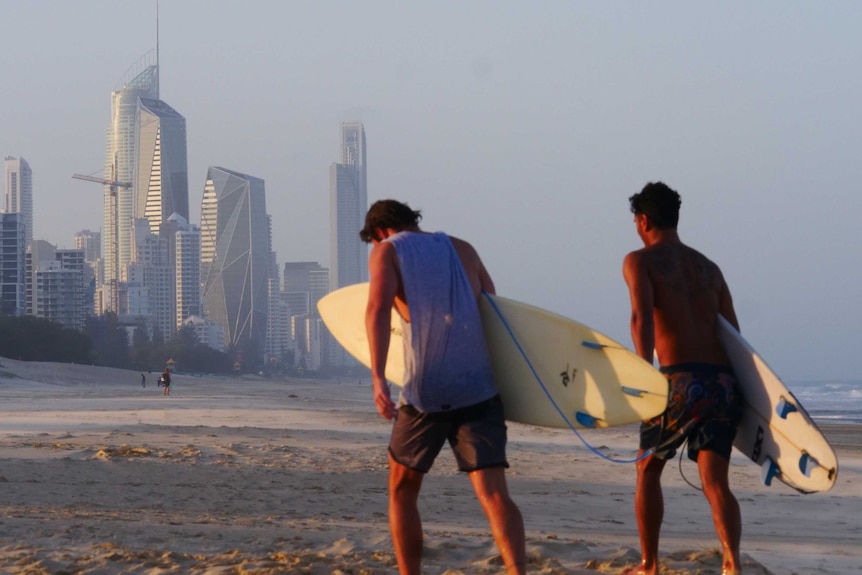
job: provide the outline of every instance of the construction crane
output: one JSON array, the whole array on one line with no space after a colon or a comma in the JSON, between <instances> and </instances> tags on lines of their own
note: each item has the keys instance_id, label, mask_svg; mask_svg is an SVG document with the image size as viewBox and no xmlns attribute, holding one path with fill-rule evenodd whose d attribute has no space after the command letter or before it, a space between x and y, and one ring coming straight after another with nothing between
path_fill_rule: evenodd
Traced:
<instances>
[{"instance_id":1,"label":"construction crane","mask_svg":"<svg viewBox=\"0 0 862 575\"><path fill-rule=\"evenodd\" d=\"M132 187L132 183L118 181L111 179L112 180L86 175L78 174L74 174L71 178L99 183L110 187L110 192L112 196L116 196L117 187L127 189Z\"/></svg>"},{"instance_id":2,"label":"construction crane","mask_svg":"<svg viewBox=\"0 0 862 575\"><path fill-rule=\"evenodd\" d=\"M113 176L114 168L112 165L112 178L108 179L75 173L71 178L98 183L109 187L110 191L111 203L110 209L113 214L111 225L112 231L111 245L113 268L113 277L109 281L111 288L111 299L110 306L118 315L120 310L119 301L119 290L118 286L119 274L119 246L117 232L117 188L129 189L133 185L128 182L117 181Z\"/></svg>"}]
</instances>

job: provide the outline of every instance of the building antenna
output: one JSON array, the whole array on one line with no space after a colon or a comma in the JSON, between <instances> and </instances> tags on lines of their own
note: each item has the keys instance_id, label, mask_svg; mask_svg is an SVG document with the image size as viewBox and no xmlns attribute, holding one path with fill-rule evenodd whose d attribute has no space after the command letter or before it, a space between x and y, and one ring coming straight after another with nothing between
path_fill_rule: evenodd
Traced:
<instances>
[{"instance_id":1,"label":"building antenna","mask_svg":"<svg viewBox=\"0 0 862 575\"><path fill-rule=\"evenodd\" d=\"M159 4L158 0L156 0L156 86L160 93L160 74L159 51ZM158 97L160 98L160 94Z\"/></svg>"}]
</instances>

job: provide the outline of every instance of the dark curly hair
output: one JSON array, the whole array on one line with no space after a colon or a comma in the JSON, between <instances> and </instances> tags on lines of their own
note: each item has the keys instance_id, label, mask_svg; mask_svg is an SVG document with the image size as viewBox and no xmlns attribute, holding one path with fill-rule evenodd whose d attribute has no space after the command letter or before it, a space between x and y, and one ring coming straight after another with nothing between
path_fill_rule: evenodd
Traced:
<instances>
[{"instance_id":1,"label":"dark curly hair","mask_svg":"<svg viewBox=\"0 0 862 575\"><path fill-rule=\"evenodd\" d=\"M645 214L653 225L659 229L676 229L678 222L681 203L680 195L675 191L662 182L650 182L645 185L641 192L633 195L629 198L631 211L635 214Z\"/></svg>"},{"instance_id":2,"label":"dark curly hair","mask_svg":"<svg viewBox=\"0 0 862 575\"><path fill-rule=\"evenodd\" d=\"M364 227L359 233L361 240L369 243L380 238L374 237L374 230L391 228L397 230L401 230L416 227L422 218L420 210L413 210L405 203L390 199L376 201L367 212Z\"/></svg>"}]
</instances>

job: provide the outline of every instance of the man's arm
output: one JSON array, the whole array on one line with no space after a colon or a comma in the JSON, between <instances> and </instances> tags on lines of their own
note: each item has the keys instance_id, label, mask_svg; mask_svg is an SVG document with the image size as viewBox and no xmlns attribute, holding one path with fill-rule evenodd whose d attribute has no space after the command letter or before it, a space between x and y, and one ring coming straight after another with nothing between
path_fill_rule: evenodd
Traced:
<instances>
[{"instance_id":1,"label":"man's arm","mask_svg":"<svg viewBox=\"0 0 862 575\"><path fill-rule=\"evenodd\" d=\"M732 325L739 331L740 331L738 320L735 311L731 295L728 287L722 275L722 286L719 298L719 313Z\"/></svg>"},{"instance_id":2,"label":"man's arm","mask_svg":"<svg viewBox=\"0 0 862 575\"><path fill-rule=\"evenodd\" d=\"M496 293L494 284L478 253L470 243L450 235L450 239L469 278L475 295L478 301L482 291L493 295Z\"/></svg>"},{"instance_id":3,"label":"man's arm","mask_svg":"<svg viewBox=\"0 0 862 575\"><path fill-rule=\"evenodd\" d=\"M624 277L629 289L631 304L631 334L636 353L652 365L655 345L654 318L653 319L654 297L653 287L649 277L649 273L639 253L633 252L628 254L624 260L623 271Z\"/></svg>"},{"instance_id":4,"label":"man's arm","mask_svg":"<svg viewBox=\"0 0 862 575\"><path fill-rule=\"evenodd\" d=\"M492 279L477 253L477 257L479 269L479 273L480 287L481 291L492 295L496 295L495 286Z\"/></svg>"},{"instance_id":5,"label":"man's arm","mask_svg":"<svg viewBox=\"0 0 862 575\"><path fill-rule=\"evenodd\" d=\"M366 309L366 330L370 348L372 380L375 404L380 415L387 419L392 419L396 414L397 410L391 399L390 390L385 377L385 370L390 341L390 332L392 308L398 290L399 280L395 262L394 246L386 241L378 244L372 249L369 259L369 270L370 282L369 297Z\"/></svg>"}]
</instances>

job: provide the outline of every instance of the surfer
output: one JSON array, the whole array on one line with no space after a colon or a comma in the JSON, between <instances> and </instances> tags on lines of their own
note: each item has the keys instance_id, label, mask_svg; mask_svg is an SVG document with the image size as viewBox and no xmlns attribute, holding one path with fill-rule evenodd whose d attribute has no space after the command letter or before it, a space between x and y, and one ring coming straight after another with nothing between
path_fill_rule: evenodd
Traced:
<instances>
[{"instance_id":1,"label":"surfer","mask_svg":"<svg viewBox=\"0 0 862 575\"><path fill-rule=\"evenodd\" d=\"M395 420L389 444L389 524L401 575L420 574L423 534L417 502L424 475L428 472L444 443L448 440L461 471L467 472L478 498L489 521L494 538L509 574L525 574L525 537L522 515L509 495L505 475L506 429L501 401L495 386L477 302L483 291L494 294L494 285L475 249L465 241L439 233L425 233L418 228L421 213L394 199L375 202L367 213L361 239L374 245L369 257L370 288L366 314L366 327L370 344L374 401L380 415L388 420ZM403 320L406 374L398 403L392 401L385 373L393 305Z\"/></svg>"},{"instance_id":2,"label":"surfer","mask_svg":"<svg viewBox=\"0 0 862 575\"><path fill-rule=\"evenodd\" d=\"M642 557L641 564L625 572L637 575L655 575L659 574L658 545L664 507L660 479L665 464L687 440L689 458L697 462L704 494L710 506L715 529L722 547L724 575L740 574L741 518L739 504L729 488L728 475L731 450L742 411L741 397L727 357L717 335L718 313L739 329L728 287L718 266L700 253L682 243L677 232L680 201L679 194L661 182L648 184L629 199L638 233L645 247L625 256L623 271L631 299L631 333L637 354L652 364L654 349L669 383L669 401L665 414L641 424L640 451L653 451L638 461L635 503Z\"/></svg>"}]
</instances>

